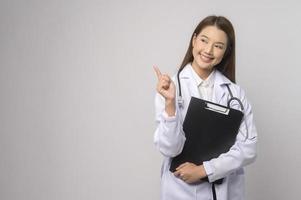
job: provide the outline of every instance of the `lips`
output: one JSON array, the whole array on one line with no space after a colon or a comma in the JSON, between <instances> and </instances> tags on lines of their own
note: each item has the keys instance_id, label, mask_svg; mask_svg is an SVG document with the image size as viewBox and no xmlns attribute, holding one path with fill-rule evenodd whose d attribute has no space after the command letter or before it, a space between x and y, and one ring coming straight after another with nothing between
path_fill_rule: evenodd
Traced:
<instances>
[{"instance_id":1,"label":"lips","mask_svg":"<svg viewBox=\"0 0 301 200\"><path fill-rule=\"evenodd\" d=\"M200 57L203 62L209 63L215 58L207 56L203 54L200 54Z\"/></svg>"}]
</instances>

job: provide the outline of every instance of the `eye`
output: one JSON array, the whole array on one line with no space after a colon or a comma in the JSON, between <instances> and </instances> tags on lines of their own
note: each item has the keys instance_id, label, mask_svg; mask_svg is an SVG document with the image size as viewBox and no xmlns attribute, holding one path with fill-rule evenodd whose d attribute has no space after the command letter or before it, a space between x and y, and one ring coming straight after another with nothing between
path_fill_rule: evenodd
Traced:
<instances>
[{"instance_id":1,"label":"eye","mask_svg":"<svg viewBox=\"0 0 301 200\"><path fill-rule=\"evenodd\" d=\"M221 50L225 48L221 45L215 45L215 47L221 49Z\"/></svg>"},{"instance_id":2,"label":"eye","mask_svg":"<svg viewBox=\"0 0 301 200\"><path fill-rule=\"evenodd\" d=\"M202 41L200 42L207 43L207 40L203 38L199 39Z\"/></svg>"}]
</instances>

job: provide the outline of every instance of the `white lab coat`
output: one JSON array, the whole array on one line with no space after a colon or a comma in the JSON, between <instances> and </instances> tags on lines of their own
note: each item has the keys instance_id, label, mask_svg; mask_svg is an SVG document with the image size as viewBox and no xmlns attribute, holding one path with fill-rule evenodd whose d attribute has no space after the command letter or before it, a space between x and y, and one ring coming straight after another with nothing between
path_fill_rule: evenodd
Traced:
<instances>
[{"instance_id":1,"label":"white lab coat","mask_svg":"<svg viewBox=\"0 0 301 200\"><path fill-rule=\"evenodd\" d=\"M157 148L164 157L161 170L161 200L208 200L212 199L212 195L211 184L207 182L203 182L199 184L188 184L173 175L169 170L171 159L181 153L185 140L185 135L182 128L182 124L187 111L191 96L200 98L196 82L192 75L192 68L191 64L187 64L180 74L181 87L182 91L182 97L184 101L182 109L176 102L176 115L169 118L165 112L165 104L164 99L161 95L157 93L155 98L156 116L157 127L154 136L154 142ZM239 98L242 102L244 107L245 123L242 123L235 143L227 153L222 154L217 158L212 159L203 163L210 183L223 177L225 179L221 185L215 185L217 198L219 200L244 200L244 171L243 167L253 162L256 157L257 132L254 123L251 107L246 98L243 90L237 85L233 83L220 72L216 71L215 76L212 101L219 104L226 105L230 95L225 84L229 85L234 97ZM234 100L231 108L240 109L239 104ZM172 81L177 85L176 76L174 76Z\"/></svg>"}]
</instances>

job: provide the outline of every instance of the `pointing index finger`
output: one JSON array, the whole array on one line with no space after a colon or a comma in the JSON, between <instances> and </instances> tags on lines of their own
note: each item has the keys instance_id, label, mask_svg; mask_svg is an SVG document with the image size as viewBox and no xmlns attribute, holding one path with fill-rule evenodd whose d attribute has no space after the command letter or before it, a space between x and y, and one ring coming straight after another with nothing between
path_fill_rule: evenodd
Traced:
<instances>
[{"instance_id":1,"label":"pointing index finger","mask_svg":"<svg viewBox=\"0 0 301 200\"><path fill-rule=\"evenodd\" d=\"M158 79L160 79L160 78L162 75L158 67L154 66L153 67L156 73Z\"/></svg>"}]
</instances>

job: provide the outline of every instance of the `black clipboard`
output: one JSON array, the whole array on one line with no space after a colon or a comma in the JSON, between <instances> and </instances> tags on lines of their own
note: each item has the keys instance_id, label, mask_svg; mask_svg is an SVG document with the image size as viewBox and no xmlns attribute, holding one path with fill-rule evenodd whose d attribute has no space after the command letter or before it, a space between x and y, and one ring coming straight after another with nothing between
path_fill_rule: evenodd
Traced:
<instances>
[{"instance_id":1,"label":"black clipboard","mask_svg":"<svg viewBox=\"0 0 301 200\"><path fill-rule=\"evenodd\" d=\"M194 97L191 97L186 116L183 123L183 129L186 139L182 152L177 156L172 159L170 170L171 172L175 172L177 167L183 163L190 162L200 166L204 161L208 161L213 158L217 158L220 154L225 153L229 150L234 143L239 130L239 128L243 118L243 112L232 108L230 108L230 99L227 106L220 105L215 103ZM237 100L234 96L231 100Z\"/></svg>"}]
</instances>

